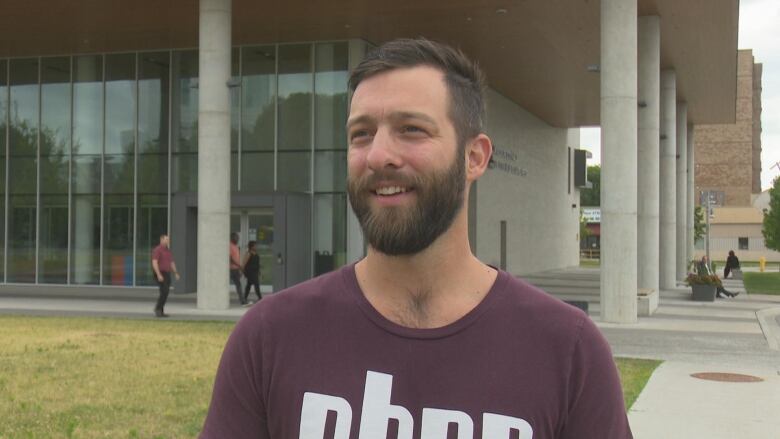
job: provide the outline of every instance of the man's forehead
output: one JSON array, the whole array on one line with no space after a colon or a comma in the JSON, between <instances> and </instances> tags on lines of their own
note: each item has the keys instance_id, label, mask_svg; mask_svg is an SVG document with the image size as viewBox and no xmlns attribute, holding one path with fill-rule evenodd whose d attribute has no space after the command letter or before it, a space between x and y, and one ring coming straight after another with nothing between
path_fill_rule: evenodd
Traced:
<instances>
[{"instance_id":1,"label":"man's forehead","mask_svg":"<svg viewBox=\"0 0 780 439\"><path fill-rule=\"evenodd\" d=\"M413 106L436 106L447 103L448 92L444 80L444 75L440 70L427 66L416 66L409 68L399 68L379 73L365 79L358 85L352 97L350 108L350 115L358 116L364 112L379 108L387 109L391 108L400 113L415 113Z\"/></svg>"}]
</instances>

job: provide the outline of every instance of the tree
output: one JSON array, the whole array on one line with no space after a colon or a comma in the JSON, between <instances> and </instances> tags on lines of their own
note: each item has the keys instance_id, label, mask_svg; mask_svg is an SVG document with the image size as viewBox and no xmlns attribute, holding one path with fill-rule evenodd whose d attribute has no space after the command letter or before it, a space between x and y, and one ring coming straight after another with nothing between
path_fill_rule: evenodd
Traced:
<instances>
[{"instance_id":1,"label":"tree","mask_svg":"<svg viewBox=\"0 0 780 439\"><path fill-rule=\"evenodd\" d=\"M702 206L696 206L694 213L694 242L698 241L703 238L706 232L706 224L704 220L704 210Z\"/></svg>"},{"instance_id":2,"label":"tree","mask_svg":"<svg viewBox=\"0 0 780 439\"><path fill-rule=\"evenodd\" d=\"M780 252L780 177L776 177L773 182L773 186L769 191L770 200L769 203L769 209L764 209L764 215L762 233L764 237L766 247Z\"/></svg>"},{"instance_id":3,"label":"tree","mask_svg":"<svg viewBox=\"0 0 780 439\"><path fill-rule=\"evenodd\" d=\"M591 182L593 188L582 188L580 191L580 206L600 206L600 166L596 165L587 167L587 180Z\"/></svg>"}]
</instances>

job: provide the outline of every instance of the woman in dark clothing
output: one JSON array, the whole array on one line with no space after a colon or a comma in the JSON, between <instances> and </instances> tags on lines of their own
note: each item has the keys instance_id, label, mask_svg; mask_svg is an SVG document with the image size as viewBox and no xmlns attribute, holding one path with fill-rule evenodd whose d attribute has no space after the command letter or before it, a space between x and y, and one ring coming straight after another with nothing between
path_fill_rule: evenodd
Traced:
<instances>
[{"instance_id":1,"label":"woman in dark clothing","mask_svg":"<svg viewBox=\"0 0 780 439\"><path fill-rule=\"evenodd\" d=\"M724 279L728 277L732 270L740 269L740 265L739 260L735 255L734 251L730 249L728 258L727 258L724 270Z\"/></svg>"},{"instance_id":2,"label":"woman in dark clothing","mask_svg":"<svg viewBox=\"0 0 780 439\"><path fill-rule=\"evenodd\" d=\"M248 300L250 289L253 286L259 302L262 298L259 282L260 272L260 263L259 256L256 251L256 241L250 241L248 244L248 249L243 262L243 270L244 274L247 279L247 283L245 289L245 293L244 297Z\"/></svg>"}]
</instances>

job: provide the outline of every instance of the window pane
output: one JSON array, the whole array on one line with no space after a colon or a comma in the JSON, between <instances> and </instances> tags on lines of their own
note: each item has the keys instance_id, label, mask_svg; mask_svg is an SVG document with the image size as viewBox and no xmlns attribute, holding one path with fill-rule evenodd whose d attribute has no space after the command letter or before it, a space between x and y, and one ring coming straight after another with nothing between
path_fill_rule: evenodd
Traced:
<instances>
[{"instance_id":1,"label":"window pane","mask_svg":"<svg viewBox=\"0 0 780 439\"><path fill-rule=\"evenodd\" d=\"M37 59L19 59L10 61L10 99L9 108L13 109L10 119L9 148L10 154L8 167L10 171L8 193L8 267L7 282L35 283L36 213L37 173L38 127L39 108L38 63Z\"/></svg>"},{"instance_id":2,"label":"window pane","mask_svg":"<svg viewBox=\"0 0 780 439\"><path fill-rule=\"evenodd\" d=\"M278 124L279 134L278 149L283 150L311 150L311 124L312 88L311 45L306 44L279 46L279 75Z\"/></svg>"},{"instance_id":3,"label":"window pane","mask_svg":"<svg viewBox=\"0 0 780 439\"><path fill-rule=\"evenodd\" d=\"M274 159L273 152L244 152L242 155L242 172L241 176L242 180L242 191L273 191L274 179L273 173L274 163Z\"/></svg>"},{"instance_id":4,"label":"window pane","mask_svg":"<svg viewBox=\"0 0 780 439\"><path fill-rule=\"evenodd\" d=\"M71 284L99 284L100 226L100 195L81 195L73 193L71 211L72 218L71 275Z\"/></svg>"},{"instance_id":5,"label":"window pane","mask_svg":"<svg viewBox=\"0 0 780 439\"><path fill-rule=\"evenodd\" d=\"M5 232L5 188L6 142L8 106L7 97L8 90L7 85L7 61L0 59L0 201L0 231L0 281L4 280L5 254Z\"/></svg>"},{"instance_id":6,"label":"window pane","mask_svg":"<svg viewBox=\"0 0 780 439\"><path fill-rule=\"evenodd\" d=\"M242 99L242 151L255 150L274 151L274 132L275 116L274 101L276 89L275 61L276 59L275 46L260 46L242 48L243 73L241 90L243 94Z\"/></svg>"},{"instance_id":7,"label":"window pane","mask_svg":"<svg viewBox=\"0 0 780 439\"><path fill-rule=\"evenodd\" d=\"M135 78L135 54L122 54L120 55L107 55L106 60L106 80L105 89L106 97L105 128L106 132L105 143L105 154L130 154L134 153L135 137L134 131L136 107Z\"/></svg>"},{"instance_id":8,"label":"window pane","mask_svg":"<svg viewBox=\"0 0 780 439\"><path fill-rule=\"evenodd\" d=\"M138 183L138 194L155 194L166 195L168 190L168 182L167 178L168 168L168 158L167 154L140 154L139 158Z\"/></svg>"},{"instance_id":9,"label":"window pane","mask_svg":"<svg viewBox=\"0 0 780 439\"><path fill-rule=\"evenodd\" d=\"M35 275L36 205L36 197L32 195L10 195L9 200L8 249L8 266L7 281L13 283L35 283Z\"/></svg>"},{"instance_id":10,"label":"window pane","mask_svg":"<svg viewBox=\"0 0 780 439\"><path fill-rule=\"evenodd\" d=\"M346 149L347 145L345 125L347 116L348 50L347 43L324 43L316 45L315 104L315 123L316 127L315 140L315 148L320 149Z\"/></svg>"},{"instance_id":11,"label":"window pane","mask_svg":"<svg viewBox=\"0 0 780 439\"><path fill-rule=\"evenodd\" d=\"M70 154L70 59L66 57L58 57L56 58L44 58L42 62L41 110L41 155L56 154Z\"/></svg>"},{"instance_id":12,"label":"window pane","mask_svg":"<svg viewBox=\"0 0 780 439\"><path fill-rule=\"evenodd\" d=\"M33 157L37 155L38 117L39 108L38 63L37 59L19 59L10 61L10 103L9 108L13 109L10 118L10 155L21 155Z\"/></svg>"},{"instance_id":13,"label":"window pane","mask_svg":"<svg viewBox=\"0 0 780 439\"><path fill-rule=\"evenodd\" d=\"M187 51L173 51L173 89L172 108L173 152L184 152L197 151L198 139L197 127L198 107L198 56L197 51L191 50Z\"/></svg>"},{"instance_id":14,"label":"window pane","mask_svg":"<svg viewBox=\"0 0 780 439\"><path fill-rule=\"evenodd\" d=\"M238 151L239 147L240 104L240 87L231 87L229 90L229 94L231 117L231 151ZM240 76L240 65L239 52L238 48L233 48L231 55L231 81L237 81Z\"/></svg>"},{"instance_id":15,"label":"window pane","mask_svg":"<svg viewBox=\"0 0 780 439\"><path fill-rule=\"evenodd\" d=\"M139 145L139 152L145 153L158 152L168 153L168 116L169 94L169 52L165 52L145 53L140 53L139 90L139 125L138 129Z\"/></svg>"},{"instance_id":16,"label":"window pane","mask_svg":"<svg viewBox=\"0 0 780 439\"><path fill-rule=\"evenodd\" d=\"M101 172L101 157L98 155L73 156L73 163L72 190L74 194L100 194Z\"/></svg>"},{"instance_id":17,"label":"window pane","mask_svg":"<svg viewBox=\"0 0 780 439\"><path fill-rule=\"evenodd\" d=\"M40 228L39 232L40 246L38 254L39 260L38 265L39 271L38 282L43 283L54 283L63 284L67 283L68 243L68 195L44 195L40 196Z\"/></svg>"},{"instance_id":18,"label":"window pane","mask_svg":"<svg viewBox=\"0 0 780 439\"><path fill-rule=\"evenodd\" d=\"M103 137L103 111L102 56L80 56L74 58L73 87L73 154L98 154L102 153Z\"/></svg>"},{"instance_id":19,"label":"window pane","mask_svg":"<svg viewBox=\"0 0 780 439\"><path fill-rule=\"evenodd\" d=\"M104 239L103 256L103 285L132 285L133 267L133 226L134 220L133 215L134 211L132 195L113 195L105 194L104 199L104 212L103 235Z\"/></svg>"},{"instance_id":20,"label":"window pane","mask_svg":"<svg viewBox=\"0 0 780 439\"><path fill-rule=\"evenodd\" d=\"M139 195L138 202L138 206L139 212L137 221L138 227L138 232L136 258L136 285L156 285L151 265L151 251L159 242L159 236L163 233L167 233L167 197L164 195Z\"/></svg>"},{"instance_id":21,"label":"window pane","mask_svg":"<svg viewBox=\"0 0 780 439\"><path fill-rule=\"evenodd\" d=\"M104 160L104 187L105 193L123 194L132 195L134 191L134 155L122 154L124 155L105 155Z\"/></svg>"},{"instance_id":22,"label":"window pane","mask_svg":"<svg viewBox=\"0 0 780 439\"><path fill-rule=\"evenodd\" d=\"M197 153L178 153L173 155L173 162L172 171L173 175L172 186L172 191L175 193L180 192L197 191Z\"/></svg>"},{"instance_id":23,"label":"window pane","mask_svg":"<svg viewBox=\"0 0 780 439\"><path fill-rule=\"evenodd\" d=\"M307 152L303 153L293 152L282 152L280 151L278 155L278 167L279 171L278 180L278 190L282 190L302 192L310 192L310 162L311 154Z\"/></svg>"},{"instance_id":24,"label":"window pane","mask_svg":"<svg viewBox=\"0 0 780 439\"><path fill-rule=\"evenodd\" d=\"M332 195L314 195L314 227L315 275L327 272L344 265L346 261L346 218L347 200L345 194L336 194Z\"/></svg>"},{"instance_id":25,"label":"window pane","mask_svg":"<svg viewBox=\"0 0 780 439\"><path fill-rule=\"evenodd\" d=\"M322 192L346 192L347 163L347 155L346 151L327 151L321 152L319 151L315 153L315 191Z\"/></svg>"}]
</instances>

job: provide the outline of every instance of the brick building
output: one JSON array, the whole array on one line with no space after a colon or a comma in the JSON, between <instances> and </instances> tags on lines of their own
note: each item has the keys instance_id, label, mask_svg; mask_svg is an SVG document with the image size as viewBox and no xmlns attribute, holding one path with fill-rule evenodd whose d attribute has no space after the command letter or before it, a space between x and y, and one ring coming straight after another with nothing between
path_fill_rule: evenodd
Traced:
<instances>
[{"instance_id":1,"label":"brick building","mask_svg":"<svg viewBox=\"0 0 780 439\"><path fill-rule=\"evenodd\" d=\"M714 191L718 206L752 206L752 196L761 193L761 98L762 64L754 62L752 50L738 50L737 79L736 122L732 124L696 125L694 130L695 190L697 204L700 204L702 191Z\"/></svg>"}]
</instances>

